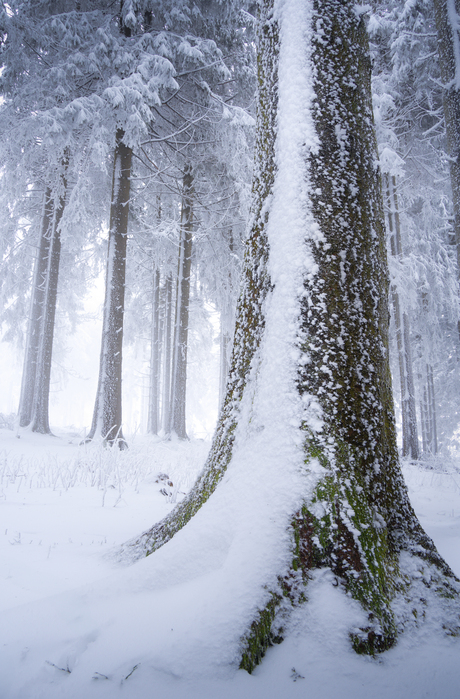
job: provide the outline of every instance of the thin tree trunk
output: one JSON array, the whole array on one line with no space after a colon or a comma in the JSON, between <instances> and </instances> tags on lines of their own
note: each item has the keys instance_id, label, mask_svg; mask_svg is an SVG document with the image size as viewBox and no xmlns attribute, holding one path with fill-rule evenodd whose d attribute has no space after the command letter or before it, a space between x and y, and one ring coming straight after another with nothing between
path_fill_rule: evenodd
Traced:
<instances>
[{"instance_id":1,"label":"thin tree trunk","mask_svg":"<svg viewBox=\"0 0 460 699\"><path fill-rule=\"evenodd\" d=\"M20 428L27 426L31 423L35 388L35 382L43 316L50 243L53 223L53 206L51 189L47 188L45 194L40 235L34 269L30 312L22 378L20 400L18 412Z\"/></svg>"},{"instance_id":2,"label":"thin tree trunk","mask_svg":"<svg viewBox=\"0 0 460 699\"><path fill-rule=\"evenodd\" d=\"M428 389L426 384L423 390L423 413L425 425L426 445L426 453L431 454L432 452L432 427L430 417L430 406L429 402Z\"/></svg>"},{"instance_id":3,"label":"thin tree trunk","mask_svg":"<svg viewBox=\"0 0 460 699\"><path fill-rule=\"evenodd\" d=\"M162 422L162 427L165 434L169 434L170 406L171 382L171 361L172 339L172 300L173 282L172 275L168 274L165 280L163 333L164 341L163 379Z\"/></svg>"},{"instance_id":4,"label":"thin tree trunk","mask_svg":"<svg viewBox=\"0 0 460 699\"><path fill-rule=\"evenodd\" d=\"M118 129L116 136L116 145L114 155L111 208L106 279L103 325L98 385L92 424L87 440L100 437L111 446L116 441L121 449L127 446L122 433L122 352L126 261L132 151L123 141L124 133L123 129Z\"/></svg>"},{"instance_id":5,"label":"thin tree trunk","mask_svg":"<svg viewBox=\"0 0 460 699\"><path fill-rule=\"evenodd\" d=\"M219 383L219 407L221 407L225 396L225 392L228 373L229 363L230 334L227 329L228 319L222 311L221 316L220 343L220 360Z\"/></svg>"},{"instance_id":6,"label":"thin tree trunk","mask_svg":"<svg viewBox=\"0 0 460 699\"><path fill-rule=\"evenodd\" d=\"M233 325L232 320L231 302L233 281L230 268L228 275L228 286L223 302L223 307L221 312L220 345L220 361L219 384L219 408L221 407L225 396L226 385L229 368L231 337L230 329ZM233 255L234 246L232 229L229 230L229 254Z\"/></svg>"},{"instance_id":7,"label":"thin tree trunk","mask_svg":"<svg viewBox=\"0 0 460 699\"><path fill-rule=\"evenodd\" d=\"M419 446L417 430L416 404L415 397L415 389L410 338L410 323L408 313L403 311L402 317L403 325L403 335L404 361L407 397L407 416L408 438L408 451L412 459L419 459ZM402 243L398 200L396 182L396 178L393 174L392 179L392 196L394 215L397 252L398 256L402 258Z\"/></svg>"},{"instance_id":8,"label":"thin tree trunk","mask_svg":"<svg viewBox=\"0 0 460 699\"><path fill-rule=\"evenodd\" d=\"M153 274L152 303L151 326L151 343L150 366L149 408L148 421L148 432L151 434L158 434L160 424L159 415L160 374L160 335L159 331L160 319L160 271L156 268Z\"/></svg>"},{"instance_id":9,"label":"thin tree trunk","mask_svg":"<svg viewBox=\"0 0 460 699\"><path fill-rule=\"evenodd\" d=\"M427 420L426 403L425 399L426 389L424 386L424 396L422 400L420 400L420 413L421 419L422 441L422 445L423 451L426 455L429 451L428 443Z\"/></svg>"},{"instance_id":10,"label":"thin tree trunk","mask_svg":"<svg viewBox=\"0 0 460 699\"><path fill-rule=\"evenodd\" d=\"M427 422L428 450L430 454L435 454L437 450L436 419L434 409L434 397L433 393L434 389L431 374L431 368L427 363L426 368L426 385L424 393L426 414L427 416Z\"/></svg>"},{"instance_id":11,"label":"thin tree trunk","mask_svg":"<svg viewBox=\"0 0 460 699\"><path fill-rule=\"evenodd\" d=\"M437 454L438 450L437 430L436 407L434 391L433 369L432 366L427 364L427 385L428 401L430 416L431 438L431 454Z\"/></svg>"},{"instance_id":12,"label":"thin tree trunk","mask_svg":"<svg viewBox=\"0 0 460 699\"><path fill-rule=\"evenodd\" d=\"M402 455L417 459L419 454L415 402L415 390L413 376L412 357L410 343L410 326L407 312L401 312L399 295L395 284L391 284L391 294L396 332L400 381L403 444ZM399 213L395 178L386 173L384 178L388 208L388 221L390 236L390 247L392 256L399 259L402 254L402 248Z\"/></svg>"},{"instance_id":13,"label":"thin tree trunk","mask_svg":"<svg viewBox=\"0 0 460 699\"><path fill-rule=\"evenodd\" d=\"M66 173L69 158L65 157L62 163L63 172L61 179L58 205L55 211L48 263L46 288L41 333L41 340L37 363L36 385L34 395L32 422L32 431L47 434L51 432L49 424L49 398L51 374L51 367L58 285L61 250L61 237L60 224L64 211L67 186Z\"/></svg>"},{"instance_id":14,"label":"thin tree trunk","mask_svg":"<svg viewBox=\"0 0 460 699\"><path fill-rule=\"evenodd\" d=\"M404 353L408 398L408 427L409 451L411 458L415 460L419 458L420 454L417 426L416 404L415 397L415 387L413 370L412 355L410 340L410 328L409 319L407 313L403 313L403 325Z\"/></svg>"},{"instance_id":15,"label":"thin tree trunk","mask_svg":"<svg viewBox=\"0 0 460 699\"><path fill-rule=\"evenodd\" d=\"M174 433L181 439L187 439L186 426L186 392L187 370L187 357L191 271L192 245L193 238L192 233L192 207L193 177L190 165L186 167L183 178L182 206L181 215L181 235L179 249L178 271L173 352L171 386L171 402L170 433Z\"/></svg>"}]
</instances>

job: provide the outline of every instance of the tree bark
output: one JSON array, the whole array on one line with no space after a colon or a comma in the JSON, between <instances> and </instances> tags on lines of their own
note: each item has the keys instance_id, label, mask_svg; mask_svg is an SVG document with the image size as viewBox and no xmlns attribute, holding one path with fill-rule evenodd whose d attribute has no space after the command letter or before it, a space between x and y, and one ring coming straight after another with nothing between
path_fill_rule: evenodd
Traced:
<instances>
[{"instance_id":1,"label":"tree bark","mask_svg":"<svg viewBox=\"0 0 460 699\"><path fill-rule=\"evenodd\" d=\"M58 203L54 216L48 259L47 274L41 331L41 339L37 362L37 368L31 424L32 431L47 434L51 433L49 422L49 400L51 373L52 352L54 335L55 319L61 250L61 237L60 224L64 211L67 186L66 173L69 158L65 157L61 164L63 171L60 184L60 190L57 195Z\"/></svg>"},{"instance_id":2,"label":"tree bark","mask_svg":"<svg viewBox=\"0 0 460 699\"><path fill-rule=\"evenodd\" d=\"M20 427L25 427L29 425L32 419L32 413L35 389L35 384L37 369L37 363L41 334L42 319L44 315L44 305L51 234L53 222L53 213L52 190L48 187L45 192L41 229L34 269L34 275L32 289L30 315L28 326L19 408L18 410Z\"/></svg>"},{"instance_id":3,"label":"tree bark","mask_svg":"<svg viewBox=\"0 0 460 699\"><path fill-rule=\"evenodd\" d=\"M241 667L251 672L269 645L280 640L282 615L305 598L304 587L313 568L329 567L344 590L359 601L368 614L368 623L350 635L355 651L373 653L390 647L405 624L404 617L395 618L391 600L399 593L396 611L413 588L412 604L417 608L418 583L403 562L414 555L429 564L432 588L455 597L459 589L451 571L421 528L411 507L398 462L388 355L388 281L383 209L371 104L370 65L365 27L353 1L317 0L311 4L289 0L274 8L273 0L261 1L258 71L259 85L253 203L237 317L231 369L225 399L207 463L190 493L167 517L121 549L128 558L147 556L169 541L194 515L217 488L228 488L244 462L250 471L253 444L262 450L268 442L267 460L273 458L272 446L278 449L270 467L291 474L294 483L302 483L301 507L283 514L289 534L286 569L280 565L278 583L267 590L267 580L259 581L266 601L243 634ZM315 130L298 136L292 118L292 98L305 129L311 123ZM295 100L299 77L308 85L309 107ZM298 450L276 441L280 423L283 434L291 431ZM272 387L278 376L287 381L282 395L273 396ZM299 21L303 34L313 37L299 57ZM291 401L298 401L301 418L292 424ZM283 327L289 340L277 333L286 312L293 321ZM291 454L299 473L306 473L306 481L294 479ZM292 55L304 76L292 71ZM284 241L298 245L286 255ZM404 592L398 592L402 575L405 579ZM278 81L278 66L283 68L283 80ZM246 447L247 461L241 461Z\"/></svg>"},{"instance_id":4,"label":"tree bark","mask_svg":"<svg viewBox=\"0 0 460 699\"><path fill-rule=\"evenodd\" d=\"M190 165L186 167L183 177L183 184L178 269L173 350L171 384L170 410L171 410L169 431L182 439L187 439L186 426L186 401L187 357L191 271L192 246L193 242L192 231L193 227L192 212L193 177Z\"/></svg>"},{"instance_id":5,"label":"tree bark","mask_svg":"<svg viewBox=\"0 0 460 699\"><path fill-rule=\"evenodd\" d=\"M402 455L417 459L419 455L415 402L415 390L413 376L412 358L410 342L410 326L408 313L401 311L399 295L396 285L392 284L391 293L396 333L400 381L403 444ZM384 178L388 209L388 221L390 237L390 247L392 256L399 259L402 255L402 246L398 202L396 190L396 179L387 173Z\"/></svg>"},{"instance_id":6,"label":"tree bark","mask_svg":"<svg viewBox=\"0 0 460 699\"><path fill-rule=\"evenodd\" d=\"M172 339L171 335L172 331L172 300L173 282L172 275L168 273L165 283L164 308L164 327L163 331L164 339L163 381L162 420L162 427L165 434L169 433L170 405L171 379L171 361Z\"/></svg>"},{"instance_id":7,"label":"tree bark","mask_svg":"<svg viewBox=\"0 0 460 699\"><path fill-rule=\"evenodd\" d=\"M228 286L224 296L223 305L220 316L220 360L219 383L219 410L222 405L225 395L226 385L229 368L231 337L231 329L233 324L232 319L231 303L233 282L232 277L231 270L229 270L228 277ZM234 249L233 233L231 228L229 234L229 251L232 256Z\"/></svg>"},{"instance_id":8,"label":"tree bark","mask_svg":"<svg viewBox=\"0 0 460 699\"><path fill-rule=\"evenodd\" d=\"M159 331L160 325L160 271L156 268L153 273L152 303L151 326L151 343L150 366L149 404L148 423L148 432L151 434L158 434L160 424L159 413L160 372L160 335Z\"/></svg>"},{"instance_id":9,"label":"tree bark","mask_svg":"<svg viewBox=\"0 0 460 699\"><path fill-rule=\"evenodd\" d=\"M438 449L437 429L436 406L434 390L433 368L431 365L427 365L427 380L428 390L430 405L431 421L432 429L432 453L437 455Z\"/></svg>"},{"instance_id":10,"label":"tree bark","mask_svg":"<svg viewBox=\"0 0 460 699\"><path fill-rule=\"evenodd\" d=\"M122 129L117 130L114 156L111 205L103 325L98 385L91 429L87 437L88 441L100 436L109 446L116 442L121 449L127 446L122 433L122 352L127 242L132 154L132 149L123 143L124 133Z\"/></svg>"},{"instance_id":11,"label":"tree bark","mask_svg":"<svg viewBox=\"0 0 460 699\"><path fill-rule=\"evenodd\" d=\"M450 169L450 175L453 199L454 219L454 228L457 252L457 267L460 284L460 76L457 69L460 64L460 0L434 0L435 15L438 40L438 52L441 77L444 85L443 102Z\"/></svg>"}]
</instances>

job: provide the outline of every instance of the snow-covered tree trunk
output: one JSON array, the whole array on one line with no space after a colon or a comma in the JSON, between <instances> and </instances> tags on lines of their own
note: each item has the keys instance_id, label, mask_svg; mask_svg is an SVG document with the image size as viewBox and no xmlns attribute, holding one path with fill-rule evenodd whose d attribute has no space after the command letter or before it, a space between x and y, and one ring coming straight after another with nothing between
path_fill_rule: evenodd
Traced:
<instances>
[{"instance_id":1,"label":"snow-covered tree trunk","mask_svg":"<svg viewBox=\"0 0 460 699\"><path fill-rule=\"evenodd\" d=\"M253 203L227 392L207 463L188 496L163 520L123 547L122 555L132 559L153 553L187 523L192 532L213 508L212 499L232 509L239 526L239 544L248 554L231 583L249 579L258 601L241 629L242 644L241 667L251 672L269 645L282 637L283 614L305 599L304 587L313 569L329 567L341 587L364 606L369 620L350 634L356 651L374 653L389 648L426 591L418 591L415 570L422 568L429 585L452 597L459 591L452 573L421 528L410 505L398 462L388 355L388 280L383 209L371 104L370 65L364 21L354 2L341 0L262 0L258 60L259 87ZM397 611L410 598L407 617L394 615L392 600L399 593ZM264 572L256 585L246 568ZM244 597L236 597L235 605L244 605Z\"/></svg>"},{"instance_id":2,"label":"snow-covered tree trunk","mask_svg":"<svg viewBox=\"0 0 460 699\"><path fill-rule=\"evenodd\" d=\"M187 439L185 410L186 404L187 356L191 271L193 237L192 233L193 229L192 199L193 193L193 177L191 166L187 165L183 177L182 201L181 206L181 221L178 266L173 351L171 381L170 417L169 431L175 434L181 439Z\"/></svg>"},{"instance_id":3,"label":"snow-covered tree trunk","mask_svg":"<svg viewBox=\"0 0 460 699\"><path fill-rule=\"evenodd\" d=\"M126 261L132 151L123 141L124 133L120 128L116 134L116 143L114 155L107 265L102 337L98 385L91 429L86 439L100 437L108 444L118 443L121 448L126 446L122 431L122 352Z\"/></svg>"},{"instance_id":4,"label":"snow-covered tree trunk","mask_svg":"<svg viewBox=\"0 0 460 699\"><path fill-rule=\"evenodd\" d=\"M41 321L41 336L37 362L34 397L31 421L32 431L47 434L51 432L49 424L49 399L51 372L51 367L57 297L61 251L61 235L60 224L64 211L67 186L66 173L69 158L65 156L61 164L63 170L59 182L60 191L56 193L57 205L55 209L48 258L43 315Z\"/></svg>"},{"instance_id":5,"label":"snow-covered tree trunk","mask_svg":"<svg viewBox=\"0 0 460 699\"><path fill-rule=\"evenodd\" d=\"M51 189L47 188L45 194L41 227L35 263L31 299L30 314L27 331L27 335L18 414L20 427L28 426L31 421L35 387L35 382L43 316L50 243L53 220L53 206Z\"/></svg>"},{"instance_id":6,"label":"snow-covered tree trunk","mask_svg":"<svg viewBox=\"0 0 460 699\"><path fill-rule=\"evenodd\" d=\"M151 341L150 364L149 406L148 419L148 427L147 431L151 434L157 434L160 428L159 407L160 377L160 275L160 271L156 268L153 273L152 303L151 324Z\"/></svg>"}]
</instances>

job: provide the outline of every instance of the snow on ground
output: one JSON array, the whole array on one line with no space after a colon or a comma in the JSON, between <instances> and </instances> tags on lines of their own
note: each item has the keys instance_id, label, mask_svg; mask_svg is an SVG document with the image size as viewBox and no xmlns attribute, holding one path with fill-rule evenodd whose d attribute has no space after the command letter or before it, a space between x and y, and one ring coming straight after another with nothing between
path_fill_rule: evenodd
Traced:
<instances>
[{"instance_id":1,"label":"snow on ground","mask_svg":"<svg viewBox=\"0 0 460 699\"><path fill-rule=\"evenodd\" d=\"M152 557L125 569L103 555L165 515L193 482L204 461L209 444L201 441L177 443L136 436L125 453L78 445L78 436L62 433L57 437L45 437L23 432L19 440L11 430L0 429L0 699L81 699L126 697L130 699L217 699L276 699L300 697L315 699L388 699L458 699L460 682L460 640L441 636L433 619L402 637L396 647L375 660L355 655L348 642L349 629L362 621L362 609L335 587L329 571L317 571L308 588L309 602L295 612L286 641L271 649L251 677L231 663L233 620L245 599L237 588L223 590L220 596L230 601L225 613L215 622L228 627L229 649L212 646L212 610L207 609L203 586L222 585L221 571L232 557L232 547L226 530L207 531L209 558L198 557L193 571L194 550L188 550L189 561L183 569L175 554L185 555L183 546L169 544ZM406 464L404 470L412 501L421 522L455 572L460 576L460 464L439 460L424 464ZM181 580L182 570L187 570L188 580ZM205 621L194 627L193 618ZM207 669L204 659L214 659ZM153 558L158 561L152 574Z\"/></svg>"}]
</instances>

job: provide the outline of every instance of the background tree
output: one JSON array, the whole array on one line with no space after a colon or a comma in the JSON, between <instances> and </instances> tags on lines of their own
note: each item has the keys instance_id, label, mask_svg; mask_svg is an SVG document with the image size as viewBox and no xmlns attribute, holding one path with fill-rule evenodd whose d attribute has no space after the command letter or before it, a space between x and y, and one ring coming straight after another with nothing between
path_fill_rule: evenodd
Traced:
<instances>
[{"instance_id":1,"label":"background tree","mask_svg":"<svg viewBox=\"0 0 460 699\"><path fill-rule=\"evenodd\" d=\"M18 210L13 226L21 215L20 197L27 201L31 186L38 192L43 188L45 200L35 266L19 413L20 426L30 425L34 431L49 433L48 407L52 352L61 258L61 237L66 242L73 238L69 252L62 258L75 266L75 255L81 256L83 222L87 223L85 207L81 200L82 184L88 173L88 123L94 117L93 86L94 61L88 58L88 46L94 44L94 31L103 17L99 11L79 14L59 4L25 3L10 6L5 14L6 40L2 46L3 69L0 86L4 98L0 116L3 128L10 136L2 142L2 155L7 165L2 180L4 205L11 211ZM20 245L5 255L4 265L14 270L28 262ZM9 324L15 313L13 301L3 319ZM74 276L67 266L63 287L71 283ZM86 233L92 233L100 218L95 216ZM7 299L12 293L7 281L2 290ZM31 210L25 214L23 205L23 218L31 220ZM95 186L90 202L101 190ZM33 215L30 230L34 229Z\"/></svg>"}]
</instances>

